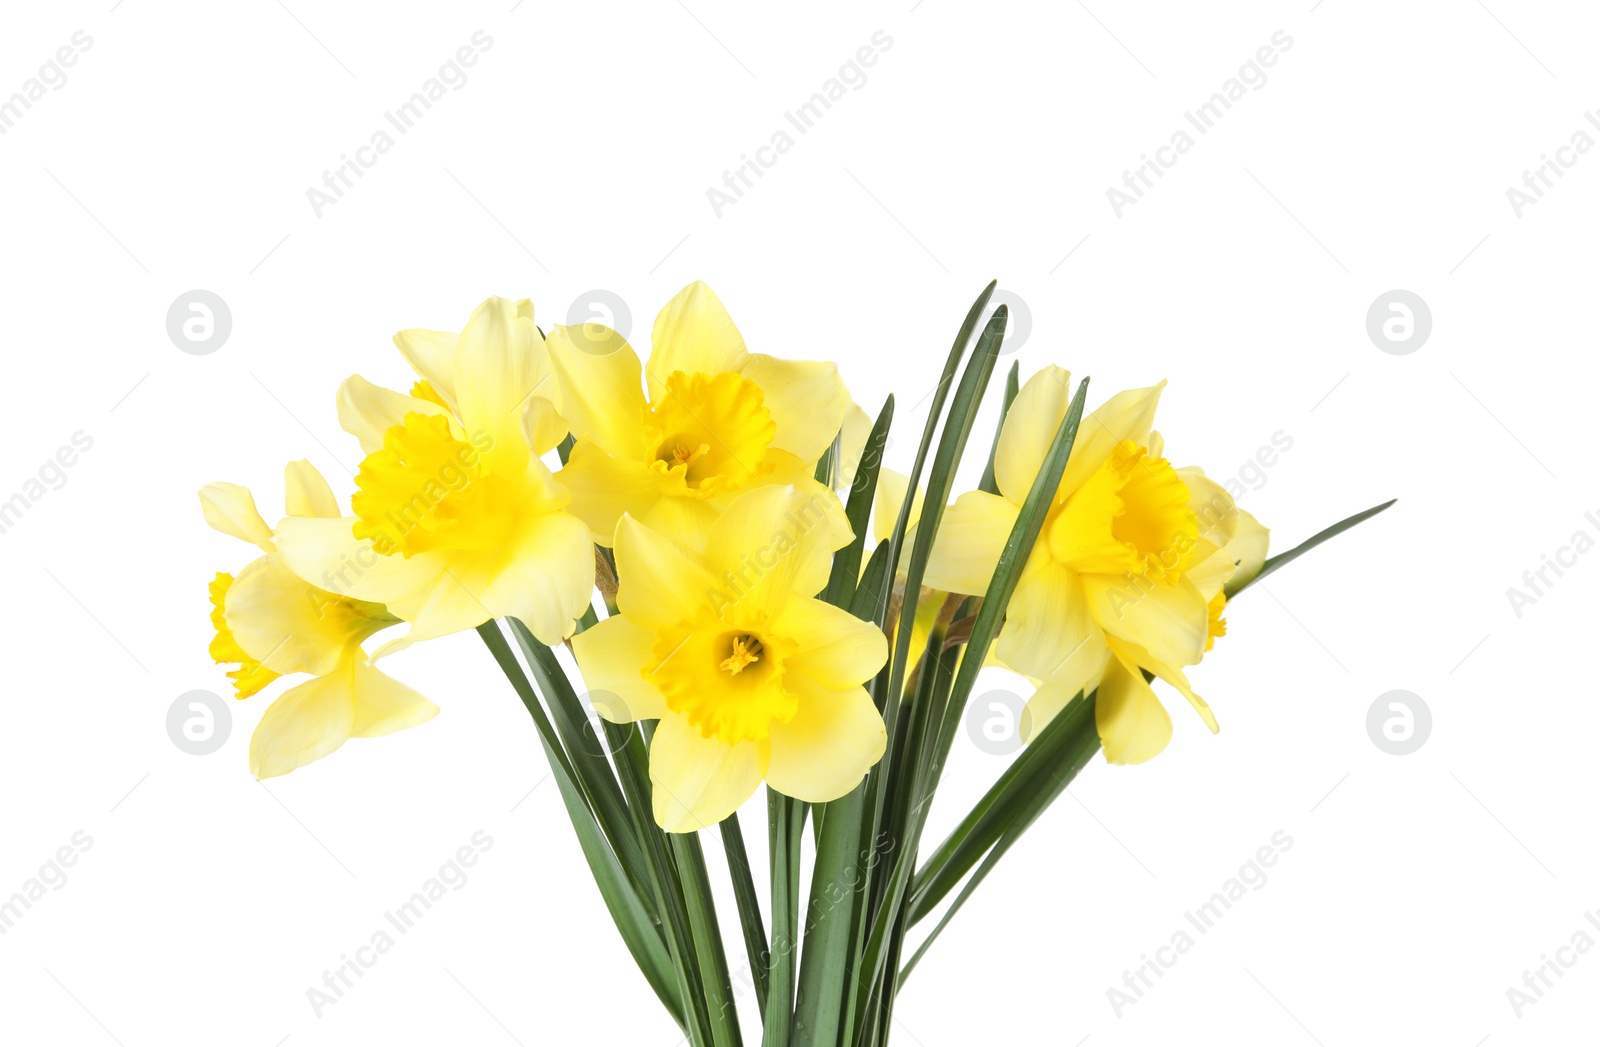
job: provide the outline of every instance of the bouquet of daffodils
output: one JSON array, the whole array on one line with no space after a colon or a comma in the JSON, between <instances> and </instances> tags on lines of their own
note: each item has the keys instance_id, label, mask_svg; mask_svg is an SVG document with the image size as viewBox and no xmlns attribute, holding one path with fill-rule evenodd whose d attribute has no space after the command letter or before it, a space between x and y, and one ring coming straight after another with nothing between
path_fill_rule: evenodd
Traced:
<instances>
[{"instance_id":1,"label":"bouquet of daffodils","mask_svg":"<svg viewBox=\"0 0 1600 1047\"><path fill-rule=\"evenodd\" d=\"M742 1040L731 969L747 969L767 1045L862 1047L887 1043L897 991L972 891L1098 751L1115 765L1148 761L1167 746L1173 727L1155 680L1181 695L1213 732L1218 722L1187 676L1224 632L1224 607L1254 580L1384 507L1361 513L1270 559L1267 530L1197 467L1174 468L1153 425L1161 385L1116 393L1086 414L1087 386L1056 367L1004 382L1001 422L976 491L951 490L996 364L1007 319L1004 305L987 315L992 283L968 311L939 377L909 477L880 468L895 400L871 417L854 405L834 364L752 354L716 295L699 282L684 289L656 316L648 360L603 326L537 328L530 302L489 298L458 333L406 329L394 341L418 380L402 393L350 376L338 390L338 420L365 452L348 512L309 462L287 466L284 518L269 527L245 487L213 482L199 492L208 523L259 548L260 556L211 582L212 659L227 664L240 699L299 674L262 715L248 751L257 778L283 775L332 753L353 737L375 737L424 723L439 709L376 665L383 656L418 642L474 628L528 710L601 897L645 982L694 1047L735 1047ZM1028 745L943 841L924 839L929 807L979 673L1003 665L1035 685L1020 728ZM700 831L720 833L745 956L729 960ZM752 876L738 811L764 784L771 877L765 904ZM570 676L555 650L569 645L582 679ZM368 639L403 623L405 632L369 650ZM803 855L813 862L807 897L801 897Z\"/></svg>"}]
</instances>

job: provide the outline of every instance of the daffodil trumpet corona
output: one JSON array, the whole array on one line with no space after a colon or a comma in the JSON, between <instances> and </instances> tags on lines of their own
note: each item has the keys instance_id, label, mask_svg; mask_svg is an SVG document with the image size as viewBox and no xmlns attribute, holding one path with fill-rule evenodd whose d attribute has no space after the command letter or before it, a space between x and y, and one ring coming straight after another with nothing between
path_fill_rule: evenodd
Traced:
<instances>
[{"instance_id":1,"label":"daffodil trumpet corona","mask_svg":"<svg viewBox=\"0 0 1600 1047\"><path fill-rule=\"evenodd\" d=\"M1210 733L1248 710L1200 666L1226 637L1230 604L1258 578L1386 507L1361 513L1270 559L1268 530L1236 502L1242 490L1176 458L1154 425L1165 382L1117 392L1088 407L1087 385L1049 362L1024 379L1013 366L981 484L960 494L954 485L1007 322L988 287L968 311L942 372L916 382L934 389L914 458L883 465L895 403L872 418L854 402L835 364L754 351L795 339L796 326L753 320L751 345L708 285L685 286L657 314L642 356L621 332L596 324L538 326L530 300L485 299L457 330L403 329L393 341L412 375L391 388L352 374L337 389L334 414L353 442L331 455L353 478L342 495L306 460L288 463L282 514L269 524L246 487L212 482L199 491L205 522L255 550L209 582L208 652L239 699L279 690L257 721L246 755L254 776L350 774L360 753L306 769L346 743L423 724L440 709L387 671L389 657L421 642L476 629L527 711L598 889L624 945L687 1044L732 1047L741 1042L737 988L716 926L707 862L694 834L715 827L723 843L767 1044L885 1045L897 990L994 863L1091 760L1130 766L1154 759L1181 733L1167 709L1180 696ZM998 672L1026 682L1029 697L1014 736L1021 753L942 844L921 838L964 718L971 724L976 680ZM764 921L737 816L764 786L772 885ZM914 955L902 951L906 933L964 881L965 887ZM801 845L808 820L815 840L809 899L801 899ZM421 731L408 753L439 743Z\"/></svg>"}]
</instances>

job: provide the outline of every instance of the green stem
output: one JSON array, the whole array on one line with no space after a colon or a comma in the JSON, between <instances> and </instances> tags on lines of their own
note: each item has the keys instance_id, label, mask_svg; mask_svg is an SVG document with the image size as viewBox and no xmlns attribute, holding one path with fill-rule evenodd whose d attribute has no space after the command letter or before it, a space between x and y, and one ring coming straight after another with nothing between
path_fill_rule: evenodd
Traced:
<instances>
[{"instance_id":1,"label":"green stem","mask_svg":"<svg viewBox=\"0 0 1600 1047\"><path fill-rule=\"evenodd\" d=\"M759 1011L765 1013L768 990L768 973L766 968L767 940L758 897L755 889L744 838L738 816L735 812L719 825L740 919L747 960L755 987Z\"/></svg>"}]
</instances>

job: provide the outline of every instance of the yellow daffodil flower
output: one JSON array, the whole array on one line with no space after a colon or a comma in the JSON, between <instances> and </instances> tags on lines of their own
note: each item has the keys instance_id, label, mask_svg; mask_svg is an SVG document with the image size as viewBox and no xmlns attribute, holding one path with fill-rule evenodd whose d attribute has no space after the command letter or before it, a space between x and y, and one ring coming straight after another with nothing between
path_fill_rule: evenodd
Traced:
<instances>
[{"instance_id":1,"label":"yellow daffodil flower","mask_svg":"<svg viewBox=\"0 0 1600 1047\"><path fill-rule=\"evenodd\" d=\"M340 421L365 450L349 519L286 519L277 542L287 564L307 582L356 599L381 603L412 626L408 635L388 648L472 628L500 615L519 617L544 644L559 644L590 605L595 565L587 526L566 509L571 497L540 458L562 439L567 429L559 411L560 391L528 302L492 298L480 305L459 334L409 329L395 336L396 345L421 378L409 395L383 389L355 375L342 384L338 401Z\"/></svg>"},{"instance_id":2,"label":"yellow daffodil flower","mask_svg":"<svg viewBox=\"0 0 1600 1047\"><path fill-rule=\"evenodd\" d=\"M1162 440L1151 428L1162 385L1119 393L1083 420L1059 487L1011 601L994 653L1000 662L1039 683L1023 727L1031 737L1080 692L1100 688L1095 713L1106 757L1113 763L1138 763L1156 756L1171 739L1171 719L1140 671L1145 670L1181 691L1213 732L1218 727L1209 707L1192 689L1181 668L1197 664L1222 628L1223 587L1239 571L1253 577L1265 556L1267 532L1199 469L1175 469L1162 455ZM981 595L994 573L1000 552L1070 403L1068 374L1049 366L1026 382L1006 416L995 454L996 496L978 490L960 496L944 516L926 575L930 587Z\"/></svg>"},{"instance_id":3,"label":"yellow daffodil flower","mask_svg":"<svg viewBox=\"0 0 1600 1047\"><path fill-rule=\"evenodd\" d=\"M240 699L253 695L281 676L305 672L314 678L282 693L265 712L252 737L249 752L250 770L259 779L282 775L329 754L351 737L375 737L414 726L433 717L439 710L431 701L375 668L362 648L363 640L400 621L381 605L352 599L310 586L284 564L247 488L215 482L199 492L205 517L213 528L256 545L263 553L234 576L219 572L210 586L214 635L209 651L215 662L239 666L228 674ZM329 486L310 463L302 460L286 467L286 509L291 518L338 519L340 508Z\"/></svg>"},{"instance_id":4,"label":"yellow daffodil flower","mask_svg":"<svg viewBox=\"0 0 1600 1047\"><path fill-rule=\"evenodd\" d=\"M787 360L747 352L744 339L711 289L699 281L683 289L655 318L652 351L647 368L622 336L598 324L554 328L547 343L560 382L562 412L577 440L560 480L572 493L571 511L588 523L597 543L610 546L619 519L625 514L686 544L696 545L723 508L742 492L761 485L794 486L810 493L826 490L812 477L815 464L840 432L851 402L835 364ZM829 509L843 519L842 505Z\"/></svg>"},{"instance_id":5,"label":"yellow daffodil flower","mask_svg":"<svg viewBox=\"0 0 1600 1047\"><path fill-rule=\"evenodd\" d=\"M655 821L669 832L689 832L714 824L737 809L764 780L780 793L818 804L848 793L884 754L885 725L863 683L876 674L888 658L883 631L813 597L828 583L832 553L852 538L825 503L836 498L831 491L767 485L736 497L692 548L625 514L616 529L619 613L574 637L573 648L599 714L612 721L659 720L649 751Z\"/></svg>"}]
</instances>

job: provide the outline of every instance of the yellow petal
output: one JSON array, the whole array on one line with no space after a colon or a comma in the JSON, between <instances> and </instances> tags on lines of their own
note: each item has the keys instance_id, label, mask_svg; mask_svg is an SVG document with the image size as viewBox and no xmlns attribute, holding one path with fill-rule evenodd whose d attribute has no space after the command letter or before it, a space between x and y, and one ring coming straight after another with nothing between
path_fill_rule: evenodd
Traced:
<instances>
[{"instance_id":1,"label":"yellow petal","mask_svg":"<svg viewBox=\"0 0 1600 1047\"><path fill-rule=\"evenodd\" d=\"M823 601L807 597L798 597L790 600L772 627L775 633L795 642L798 648L784 659L786 686L789 670L799 671L825 688L847 688L859 685L876 675L886 662L888 655L886 637L881 629Z\"/></svg>"},{"instance_id":2,"label":"yellow petal","mask_svg":"<svg viewBox=\"0 0 1600 1047\"><path fill-rule=\"evenodd\" d=\"M608 618L573 637L572 644L592 705L607 720L618 724L667 717L667 707L661 693L645 679L645 672L656 661L651 651L656 639L655 632L621 615Z\"/></svg>"},{"instance_id":3,"label":"yellow petal","mask_svg":"<svg viewBox=\"0 0 1600 1047\"><path fill-rule=\"evenodd\" d=\"M278 678L278 674L261 664L239 645L226 623L225 614L226 595L235 580L232 575L218 572L208 587L212 609L209 618L215 633L207 648L209 654L217 664L237 664L236 668L226 674L234 683L236 697L242 699L254 695Z\"/></svg>"},{"instance_id":4,"label":"yellow petal","mask_svg":"<svg viewBox=\"0 0 1600 1047\"><path fill-rule=\"evenodd\" d=\"M642 423L646 409L639 357L620 334L596 323L573 328L556 326L545 341L561 388L562 413L578 439L592 442L614 455L642 461L650 449L645 446Z\"/></svg>"},{"instance_id":5,"label":"yellow petal","mask_svg":"<svg viewBox=\"0 0 1600 1047\"><path fill-rule=\"evenodd\" d=\"M1236 587L1243 585L1254 579L1264 565L1269 546L1270 531L1251 514L1240 508L1236 534L1224 551L1229 559L1237 561L1237 568L1228 581Z\"/></svg>"},{"instance_id":6,"label":"yellow petal","mask_svg":"<svg viewBox=\"0 0 1600 1047\"><path fill-rule=\"evenodd\" d=\"M454 360L458 415L468 435L487 434L493 441L494 454L517 458L528 446L521 420L533 396L550 400L559 411L560 392L542 339L534 325L531 304L492 297L477 308L461 333Z\"/></svg>"},{"instance_id":7,"label":"yellow petal","mask_svg":"<svg viewBox=\"0 0 1600 1047\"><path fill-rule=\"evenodd\" d=\"M339 503L327 481L309 461L303 459L288 463L285 472L286 500L286 512L288 516L334 518L341 516Z\"/></svg>"},{"instance_id":8,"label":"yellow petal","mask_svg":"<svg viewBox=\"0 0 1600 1047\"><path fill-rule=\"evenodd\" d=\"M1019 508L1006 499L980 490L962 494L943 514L934 542L924 580L926 584L938 590L982 596L992 579L1001 553L1019 514Z\"/></svg>"},{"instance_id":9,"label":"yellow petal","mask_svg":"<svg viewBox=\"0 0 1600 1047\"><path fill-rule=\"evenodd\" d=\"M453 404L456 396L453 370L455 353L459 338L457 332L442 332L420 329L409 329L398 332L394 337L394 343L417 375L437 392L449 404Z\"/></svg>"},{"instance_id":10,"label":"yellow petal","mask_svg":"<svg viewBox=\"0 0 1600 1047\"><path fill-rule=\"evenodd\" d=\"M1118 444L1127 441L1139 447L1147 447L1160 394L1165 385L1164 381L1155 386L1119 392L1082 420L1059 490L1063 493L1071 493L1104 464Z\"/></svg>"},{"instance_id":11,"label":"yellow petal","mask_svg":"<svg viewBox=\"0 0 1600 1047\"><path fill-rule=\"evenodd\" d=\"M424 553L409 557L375 553L369 540L355 538L352 532L357 518L289 517L280 522L276 537L277 549L287 567L304 580L319 589L360 600L388 605L392 612L406 618L401 606L435 583L449 566L442 553Z\"/></svg>"},{"instance_id":12,"label":"yellow petal","mask_svg":"<svg viewBox=\"0 0 1600 1047\"><path fill-rule=\"evenodd\" d=\"M477 627L493 617L518 617L541 642L553 647L572 633L576 620L588 609L594 586L594 562L588 527L569 513L555 512L521 519L505 550L449 550L434 554L441 557L446 568L429 589L412 600L390 605L390 609L413 624L404 641L387 646L382 653L391 653L405 645Z\"/></svg>"},{"instance_id":13,"label":"yellow petal","mask_svg":"<svg viewBox=\"0 0 1600 1047\"><path fill-rule=\"evenodd\" d=\"M839 480L839 488L843 490L853 488L858 472L867 453L866 443L870 435L874 420L860 405L852 402L845 415L841 431L841 446ZM869 460L867 464L874 464Z\"/></svg>"},{"instance_id":14,"label":"yellow petal","mask_svg":"<svg viewBox=\"0 0 1600 1047\"><path fill-rule=\"evenodd\" d=\"M1083 594L1083 580L1072 571L1049 560L1048 556L1035 555L1020 580L1007 609L1006 623L996 643L995 653L1006 666L1035 679L1055 682L1070 689L1065 697L1069 698L1080 688L1092 685L1104 668L1107 652L1104 636L1091 614Z\"/></svg>"},{"instance_id":15,"label":"yellow petal","mask_svg":"<svg viewBox=\"0 0 1600 1047\"><path fill-rule=\"evenodd\" d=\"M337 411L341 428L357 438L364 453L370 454L383 448L385 432L391 427L403 424L406 414L449 415L446 410L435 403L378 386L358 375L352 375L341 384L337 397Z\"/></svg>"},{"instance_id":16,"label":"yellow petal","mask_svg":"<svg viewBox=\"0 0 1600 1047\"><path fill-rule=\"evenodd\" d=\"M720 301L706 284L697 281L681 290L657 315L652 332L652 350L647 375L652 403L660 403L665 393L666 382L672 373L715 375L726 372L738 373L742 370L748 356L743 339Z\"/></svg>"},{"instance_id":17,"label":"yellow petal","mask_svg":"<svg viewBox=\"0 0 1600 1047\"><path fill-rule=\"evenodd\" d=\"M654 813L657 824L668 832L692 832L716 824L732 813L754 793L767 770L768 748L765 742L747 741L730 744L702 737L684 716L670 715L660 720L649 751Z\"/></svg>"},{"instance_id":18,"label":"yellow petal","mask_svg":"<svg viewBox=\"0 0 1600 1047\"><path fill-rule=\"evenodd\" d=\"M910 477L894 470L882 467L874 494L873 523L873 539L880 543L889 539L892 535L905 499ZM915 531L923 509L924 493L920 485L915 492L902 549L910 549L913 543Z\"/></svg>"},{"instance_id":19,"label":"yellow petal","mask_svg":"<svg viewBox=\"0 0 1600 1047\"><path fill-rule=\"evenodd\" d=\"M748 356L741 375L761 387L764 403L777 427L772 446L791 452L807 464L814 465L841 432L846 412L851 405L849 394L835 364L817 361L791 361L761 354Z\"/></svg>"},{"instance_id":20,"label":"yellow petal","mask_svg":"<svg viewBox=\"0 0 1600 1047\"><path fill-rule=\"evenodd\" d=\"M287 568L276 554L258 558L243 569L227 591L224 606L224 619L237 644L254 659L280 675L303 672L321 675L332 672L363 639L390 623L379 608L351 603L310 585ZM361 613L364 606L371 614Z\"/></svg>"},{"instance_id":21,"label":"yellow petal","mask_svg":"<svg viewBox=\"0 0 1600 1047\"><path fill-rule=\"evenodd\" d=\"M325 756L339 748L350 735L355 719L354 673L356 664L352 660L328 675L316 677L285 692L274 701L263 716L252 736L249 751L250 771L258 780L285 774Z\"/></svg>"},{"instance_id":22,"label":"yellow petal","mask_svg":"<svg viewBox=\"0 0 1600 1047\"><path fill-rule=\"evenodd\" d=\"M272 531L261 518L249 489L230 483L218 482L205 485L199 493L205 520L213 529L251 543L266 552L272 552L274 547Z\"/></svg>"},{"instance_id":23,"label":"yellow petal","mask_svg":"<svg viewBox=\"0 0 1600 1047\"><path fill-rule=\"evenodd\" d=\"M688 548L696 549L704 547L712 526L721 514L718 505L732 501L731 497L718 502L690 497L661 496L655 500L637 516L637 520L657 532Z\"/></svg>"},{"instance_id":24,"label":"yellow petal","mask_svg":"<svg viewBox=\"0 0 1600 1047\"><path fill-rule=\"evenodd\" d=\"M624 614L646 627L657 629L672 626L695 616L710 604L713 595L721 586L700 554L625 515L617 526L615 556L619 579L618 606Z\"/></svg>"},{"instance_id":25,"label":"yellow petal","mask_svg":"<svg viewBox=\"0 0 1600 1047\"><path fill-rule=\"evenodd\" d=\"M1219 733L1219 725L1208 703L1193 690L1187 678L1180 668L1162 662L1143 649L1113 638L1110 643L1118 659L1131 670L1137 668L1146 670L1178 690L1189 702L1213 734Z\"/></svg>"},{"instance_id":26,"label":"yellow petal","mask_svg":"<svg viewBox=\"0 0 1600 1047\"><path fill-rule=\"evenodd\" d=\"M812 803L828 802L849 793L882 757L887 739L884 722L867 691L862 686L833 691L804 679L793 686L800 698L797 714L787 723L773 723L770 738L770 760L765 775L770 786L783 794Z\"/></svg>"},{"instance_id":27,"label":"yellow petal","mask_svg":"<svg viewBox=\"0 0 1600 1047\"><path fill-rule=\"evenodd\" d=\"M371 666L362 658L354 666L354 689L355 713L350 736L363 738L383 736L417 725L433 718L440 711L435 704L406 685Z\"/></svg>"},{"instance_id":28,"label":"yellow petal","mask_svg":"<svg viewBox=\"0 0 1600 1047\"><path fill-rule=\"evenodd\" d=\"M724 600L777 615L792 594L811 595L825 588L831 571L832 553L852 539L846 523L842 533L831 508L839 503L836 494L815 482L809 491L792 486L760 486L735 498L711 528L705 550L706 563L713 577L718 579Z\"/></svg>"},{"instance_id":29,"label":"yellow petal","mask_svg":"<svg viewBox=\"0 0 1600 1047\"><path fill-rule=\"evenodd\" d=\"M1080 682L1070 682L1065 680L1045 681L1028 701L1021 718L1019 732L1024 742L1029 743L1079 696L1091 692L1098 683L1098 672L1094 681L1087 685Z\"/></svg>"},{"instance_id":30,"label":"yellow petal","mask_svg":"<svg viewBox=\"0 0 1600 1047\"><path fill-rule=\"evenodd\" d=\"M1175 471L1190 492L1188 509L1195 514L1200 539L1215 549L1228 544L1236 533L1239 519L1236 505L1233 498L1222 485L1209 477L1198 467L1184 467Z\"/></svg>"},{"instance_id":31,"label":"yellow petal","mask_svg":"<svg viewBox=\"0 0 1600 1047\"><path fill-rule=\"evenodd\" d=\"M610 548L613 542L617 524L625 513L642 520L661 497L661 487L657 474L642 460L611 455L602 447L587 439L580 439L573 448L566 466L556 474L556 479L572 495L568 510L581 519L590 527L594 543Z\"/></svg>"},{"instance_id":32,"label":"yellow petal","mask_svg":"<svg viewBox=\"0 0 1600 1047\"><path fill-rule=\"evenodd\" d=\"M1129 670L1114 658L1107 668L1096 699L1096 721L1107 761L1114 764L1135 764L1144 762L1159 754L1167 746L1172 734L1171 719L1154 692L1138 672Z\"/></svg>"},{"instance_id":33,"label":"yellow petal","mask_svg":"<svg viewBox=\"0 0 1600 1047\"><path fill-rule=\"evenodd\" d=\"M1163 662L1174 665L1196 665L1201 659L1208 634L1208 601L1187 578L1155 580L1143 577L1096 575L1085 575L1083 579L1085 600L1098 625L1107 633L1144 648Z\"/></svg>"},{"instance_id":34,"label":"yellow petal","mask_svg":"<svg viewBox=\"0 0 1600 1047\"><path fill-rule=\"evenodd\" d=\"M998 489L1014 505L1020 506L1025 500L1071 401L1070 373L1063 369L1050 364L1032 376L1021 388L1007 412L996 446L994 475ZM1085 435L1080 425L1079 440Z\"/></svg>"}]
</instances>

